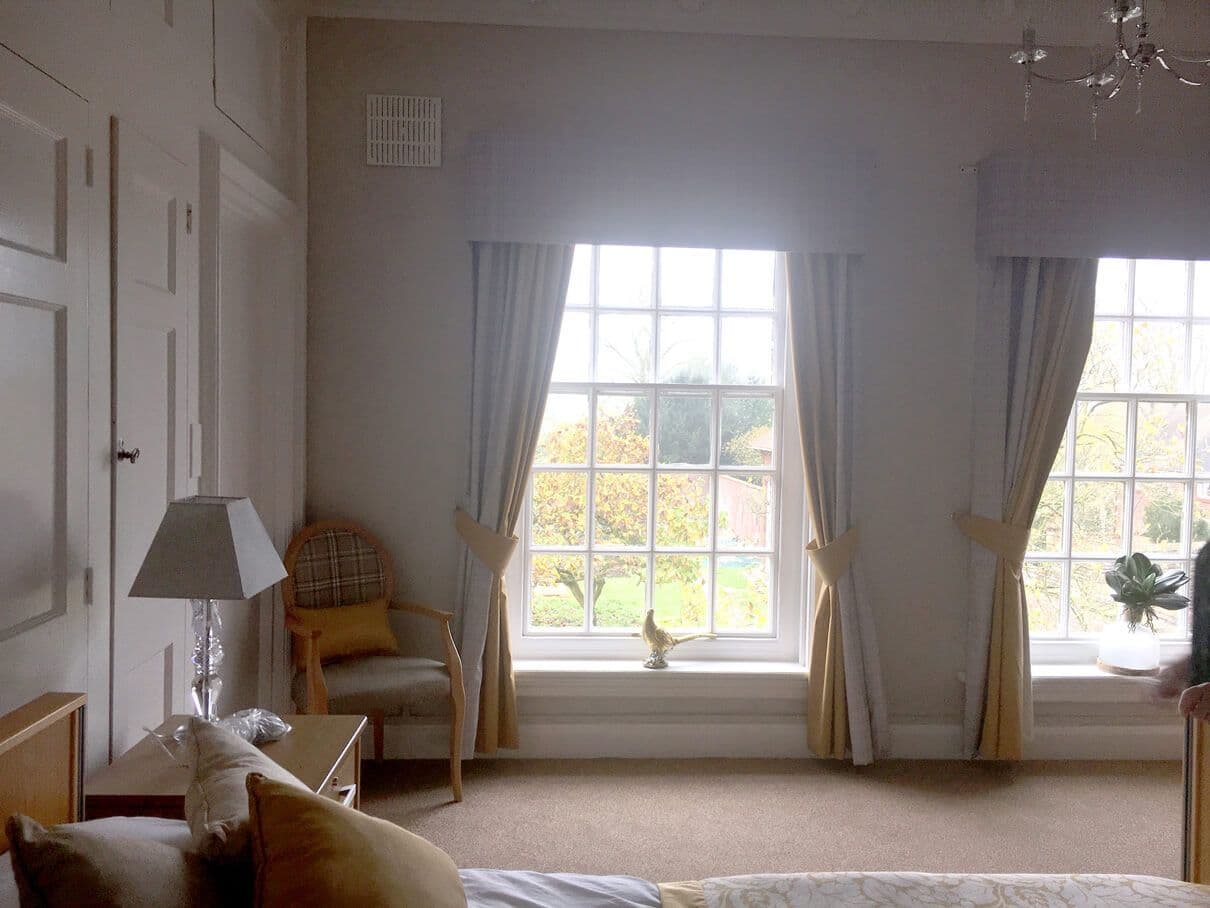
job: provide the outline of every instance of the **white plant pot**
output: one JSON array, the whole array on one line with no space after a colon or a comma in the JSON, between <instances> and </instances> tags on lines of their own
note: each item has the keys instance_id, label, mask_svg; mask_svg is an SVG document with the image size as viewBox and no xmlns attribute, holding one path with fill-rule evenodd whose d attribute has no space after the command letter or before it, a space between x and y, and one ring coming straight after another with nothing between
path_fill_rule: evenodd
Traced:
<instances>
[{"instance_id":1,"label":"white plant pot","mask_svg":"<svg viewBox=\"0 0 1210 908\"><path fill-rule=\"evenodd\" d=\"M1129 675L1150 675L1158 671L1160 659L1160 645L1158 637L1144 624L1131 627L1120 615L1117 622L1106 627L1101 635L1097 665L1100 669L1111 673Z\"/></svg>"}]
</instances>

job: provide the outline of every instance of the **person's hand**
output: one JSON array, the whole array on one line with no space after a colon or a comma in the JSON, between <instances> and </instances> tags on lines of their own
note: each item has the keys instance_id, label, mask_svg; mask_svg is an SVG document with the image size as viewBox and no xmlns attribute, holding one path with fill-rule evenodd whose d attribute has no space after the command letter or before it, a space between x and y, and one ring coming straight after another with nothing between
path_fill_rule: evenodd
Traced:
<instances>
[{"instance_id":1,"label":"person's hand","mask_svg":"<svg viewBox=\"0 0 1210 908\"><path fill-rule=\"evenodd\" d=\"M1188 688L1182 692L1179 702L1179 710L1183 716L1191 716L1202 721L1210 721L1210 681Z\"/></svg>"},{"instance_id":2,"label":"person's hand","mask_svg":"<svg viewBox=\"0 0 1210 908\"><path fill-rule=\"evenodd\" d=\"M1164 667L1158 674L1155 681L1151 686L1149 693L1151 701L1158 703L1169 701L1176 698L1188 687L1191 657L1185 657Z\"/></svg>"}]
</instances>

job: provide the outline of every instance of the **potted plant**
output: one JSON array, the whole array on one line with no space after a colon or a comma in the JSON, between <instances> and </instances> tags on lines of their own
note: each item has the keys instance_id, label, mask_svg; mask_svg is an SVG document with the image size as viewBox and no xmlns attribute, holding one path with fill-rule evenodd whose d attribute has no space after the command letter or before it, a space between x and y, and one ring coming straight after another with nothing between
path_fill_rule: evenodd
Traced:
<instances>
[{"instance_id":1,"label":"potted plant","mask_svg":"<svg viewBox=\"0 0 1210 908\"><path fill-rule=\"evenodd\" d=\"M1136 553L1116 559L1113 569L1105 573L1105 580L1112 592L1112 599L1122 605L1118 621L1103 631L1097 665L1104 670L1119 674L1150 674L1158 670L1160 650L1154 624L1158 609L1178 611L1189 606L1189 598L1176 592L1190 580L1185 572L1177 570L1164 574L1160 565L1151 561L1145 554Z\"/></svg>"}]
</instances>

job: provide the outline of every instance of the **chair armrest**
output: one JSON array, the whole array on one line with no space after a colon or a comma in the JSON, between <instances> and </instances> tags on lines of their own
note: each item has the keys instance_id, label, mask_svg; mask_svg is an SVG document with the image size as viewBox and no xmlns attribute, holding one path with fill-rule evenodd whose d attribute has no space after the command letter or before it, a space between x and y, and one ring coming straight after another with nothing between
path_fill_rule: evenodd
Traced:
<instances>
[{"instance_id":1,"label":"chair armrest","mask_svg":"<svg viewBox=\"0 0 1210 908\"><path fill-rule=\"evenodd\" d=\"M300 705L306 714L328 714L328 693L322 669L317 641L322 634L321 630L309 627L287 612L285 619L285 625L292 639L295 664L305 671L307 703Z\"/></svg>"},{"instance_id":2,"label":"chair armrest","mask_svg":"<svg viewBox=\"0 0 1210 908\"><path fill-rule=\"evenodd\" d=\"M404 611L448 624L454 617L453 613L439 610L420 604L401 601L394 601L389 604L391 609Z\"/></svg>"}]
</instances>

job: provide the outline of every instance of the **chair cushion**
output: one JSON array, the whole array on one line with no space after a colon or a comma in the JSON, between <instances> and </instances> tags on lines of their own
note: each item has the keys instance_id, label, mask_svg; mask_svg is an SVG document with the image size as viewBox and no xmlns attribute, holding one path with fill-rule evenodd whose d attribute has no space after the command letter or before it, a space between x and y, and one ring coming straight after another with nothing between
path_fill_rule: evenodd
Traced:
<instances>
[{"instance_id":1,"label":"chair cushion","mask_svg":"<svg viewBox=\"0 0 1210 908\"><path fill-rule=\"evenodd\" d=\"M317 642L321 664L345 658L372 655L398 655L399 645L387 618L388 604L386 599L378 599L369 602L328 608L298 608L291 610L291 615L308 628L321 631ZM295 654L301 653L300 648L296 647Z\"/></svg>"},{"instance_id":2,"label":"chair cushion","mask_svg":"<svg viewBox=\"0 0 1210 908\"><path fill-rule=\"evenodd\" d=\"M99 908L186 908L191 906L238 904L246 900L238 880L198 855L162 842L107 833L89 824L66 824L46 829L28 817L16 814L8 819L6 832L11 848L11 858L21 905L33 908L55 908L85 904Z\"/></svg>"},{"instance_id":3,"label":"chair cushion","mask_svg":"<svg viewBox=\"0 0 1210 908\"><path fill-rule=\"evenodd\" d=\"M221 727L195 717L189 720L186 739L194 755L194 776L185 793L184 810L197 851L208 857L235 862L249 861L248 805L245 778L253 772L308 790L302 782L250 743Z\"/></svg>"},{"instance_id":4,"label":"chair cushion","mask_svg":"<svg viewBox=\"0 0 1210 908\"><path fill-rule=\"evenodd\" d=\"M379 712L393 716L435 717L449 714L450 680L445 664L427 658L403 656L372 656L338 662L324 667L323 672L328 692L329 712L335 714L369 714ZM296 703L306 703L306 683L304 673L300 672L294 677L293 692Z\"/></svg>"},{"instance_id":5,"label":"chair cushion","mask_svg":"<svg viewBox=\"0 0 1210 908\"><path fill-rule=\"evenodd\" d=\"M252 774L247 781L256 877L253 902L259 908L283 908L297 906L376 906L380 908L465 908L467 901L456 866L449 856L435 845L387 821L368 816L325 797Z\"/></svg>"}]
</instances>

